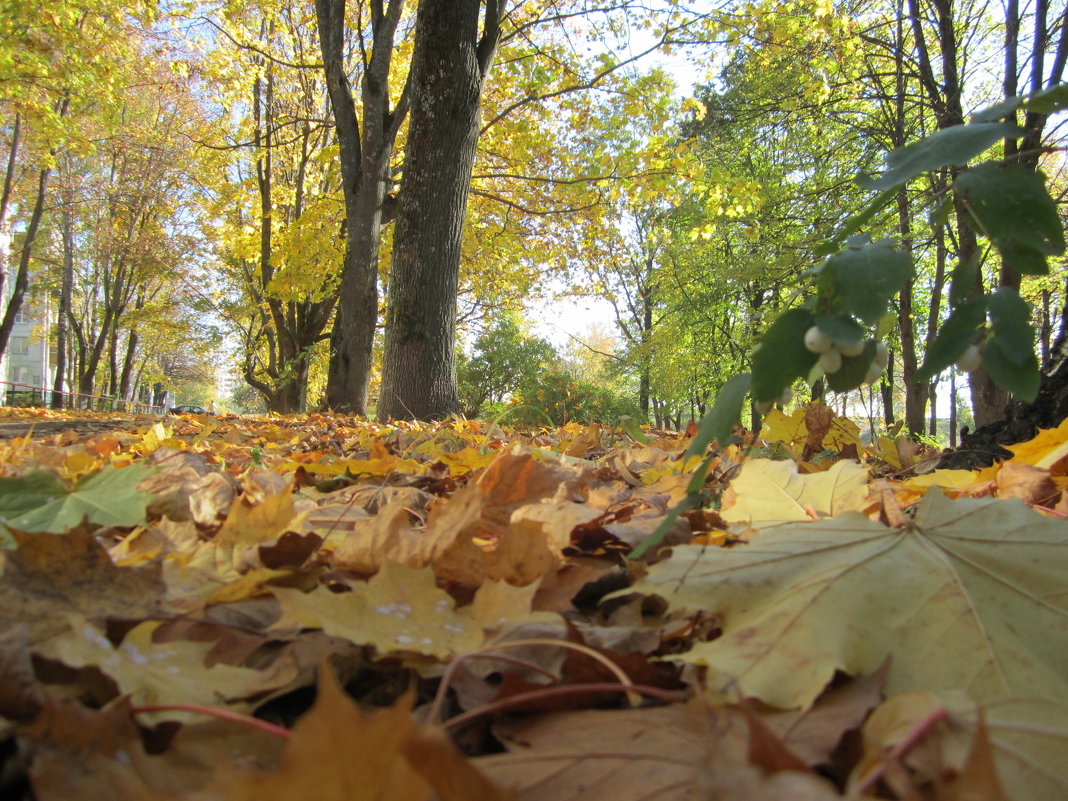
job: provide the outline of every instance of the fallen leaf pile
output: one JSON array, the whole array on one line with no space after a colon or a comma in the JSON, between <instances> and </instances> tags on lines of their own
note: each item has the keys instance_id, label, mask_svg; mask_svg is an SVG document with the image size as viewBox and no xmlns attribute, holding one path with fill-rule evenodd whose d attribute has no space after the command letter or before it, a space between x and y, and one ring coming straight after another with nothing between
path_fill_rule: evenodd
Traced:
<instances>
[{"instance_id":1,"label":"fallen leaf pile","mask_svg":"<svg viewBox=\"0 0 1068 801\"><path fill-rule=\"evenodd\" d=\"M713 454L697 507L673 517L704 460L686 456L687 434L593 425L521 432L475 421L378 424L341 417L140 417L0 409L0 797L43 801L79 799L202 801L285 799L731 799L737 801L858 798L991 801L1068 798L1068 422L1012 449L1015 458L978 472L935 470L939 454L890 436L866 446L854 424L812 404L789 415L772 411L759 438L745 433ZM660 543L637 560L628 556L645 542Z\"/></svg>"}]
</instances>

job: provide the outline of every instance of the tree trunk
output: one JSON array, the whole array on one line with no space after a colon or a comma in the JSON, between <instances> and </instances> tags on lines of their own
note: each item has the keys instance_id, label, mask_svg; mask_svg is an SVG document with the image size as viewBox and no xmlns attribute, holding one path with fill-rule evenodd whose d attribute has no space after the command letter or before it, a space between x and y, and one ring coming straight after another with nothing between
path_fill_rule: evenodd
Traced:
<instances>
[{"instance_id":1,"label":"tree trunk","mask_svg":"<svg viewBox=\"0 0 1068 801\"><path fill-rule=\"evenodd\" d=\"M391 113L389 106L389 77L394 38L404 4L403 0L391 0L383 11L381 3L372 4L370 59L366 65L361 85L363 133L344 66L345 0L316 0L316 14L325 74L340 151L340 167L346 215L345 228L345 250L337 310L331 336L326 403L332 408L363 415L366 411L372 364L372 351L378 313L378 270L384 202L389 176L389 164L397 133L408 109L407 88Z\"/></svg>"},{"instance_id":2,"label":"tree trunk","mask_svg":"<svg viewBox=\"0 0 1068 801\"><path fill-rule=\"evenodd\" d=\"M418 8L412 70L412 106L392 260L379 418L438 419L459 411L456 381L455 350L456 303L462 231L478 136L482 86L496 50L503 7L493 0L487 2L485 30L479 40L479 0L421 0Z\"/></svg>"},{"instance_id":3,"label":"tree trunk","mask_svg":"<svg viewBox=\"0 0 1068 801\"><path fill-rule=\"evenodd\" d=\"M61 286L56 332L57 362L53 385L52 408L58 409L71 406L63 394L69 388L66 380L69 331L69 319L72 313L74 257L73 218L72 208L73 194L69 183L73 178L68 174L68 180L64 192L63 209L61 217L61 232L63 247L63 260Z\"/></svg>"}]
</instances>

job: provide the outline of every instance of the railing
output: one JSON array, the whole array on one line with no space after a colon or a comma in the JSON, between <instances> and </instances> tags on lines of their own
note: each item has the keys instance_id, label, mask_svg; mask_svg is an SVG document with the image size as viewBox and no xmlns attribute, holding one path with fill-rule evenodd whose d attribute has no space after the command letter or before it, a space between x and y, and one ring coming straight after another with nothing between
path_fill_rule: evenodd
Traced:
<instances>
[{"instance_id":1,"label":"railing","mask_svg":"<svg viewBox=\"0 0 1068 801\"><path fill-rule=\"evenodd\" d=\"M129 401L119 398L72 392L56 392L49 388L17 383L0 381L0 393L3 401L2 405L18 407L48 407L52 405L52 399L57 395L62 396L62 408L102 411L118 411L151 414L161 414L165 411L164 407L137 401Z\"/></svg>"}]
</instances>

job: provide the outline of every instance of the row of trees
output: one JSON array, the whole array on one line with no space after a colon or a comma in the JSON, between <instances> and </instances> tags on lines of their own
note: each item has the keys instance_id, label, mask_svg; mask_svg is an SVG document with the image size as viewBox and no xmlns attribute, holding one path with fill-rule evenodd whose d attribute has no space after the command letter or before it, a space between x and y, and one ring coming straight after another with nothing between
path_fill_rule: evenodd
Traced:
<instances>
[{"instance_id":1,"label":"row of trees","mask_svg":"<svg viewBox=\"0 0 1068 801\"><path fill-rule=\"evenodd\" d=\"M473 400L468 393L475 365L457 341L456 330L486 331L546 285L563 283L607 299L615 308L619 338L610 385L630 393L638 414L663 424L699 414L728 376L748 368L754 343L771 318L808 297L819 246L869 199L853 177L879 169L883 153L965 120L966 112L1004 97L1061 83L1068 50L1063 8L915 0L724 5L576 0L422 0L417 5L397 0L194 0L165 9L103 7L37 19L27 5L0 22L13 28L0 57L0 126L9 158L1 216L16 232L11 318L34 270L61 307L54 335L65 372L81 387L128 394L137 374L162 376L167 354L188 354L207 341L204 311L236 335L241 374L273 411L299 411L313 404L384 417L436 417L531 394L517 385ZM972 293L993 285L1019 289L1034 305L1043 357L1052 366L1065 290L1065 270L1027 280L978 243L974 220L959 200L930 216L958 171L940 167L897 189L888 210L866 221L868 234L896 236L913 255L919 271L894 297L892 316L879 325L895 357L881 387L888 425L902 409L909 430L922 432L938 381L913 380L949 305L949 279L969 270ZM1005 158L1060 178L1045 116L1031 112L999 147ZM683 44L718 67L713 79L681 101L669 77L644 57ZM1005 395L982 371L972 381L977 423L999 416Z\"/></svg>"},{"instance_id":2,"label":"row of trees","mask_svg":"<svg viewBox=\"0 0 1068 801\"><path fill-rule=\"evenodd\" d=\"M192 268L198 246L188 214L195 153L188 143L204 114L184 83L159 56L148 27L154 19L148 7L103 1L90 4L59 4L47 13L29 3L17 3L0 18L0 127L4 169L0 224L0 296L6 299L0 319L0 355L5 351L16 320L49 308L52 322L37 334L50 342L55 370L54 389L126 398L160 396L166 385L201 372L198 363L211 347L211 334L203 329L195 295L188 288L197 284Z\"/></svg>"}]
</instances>

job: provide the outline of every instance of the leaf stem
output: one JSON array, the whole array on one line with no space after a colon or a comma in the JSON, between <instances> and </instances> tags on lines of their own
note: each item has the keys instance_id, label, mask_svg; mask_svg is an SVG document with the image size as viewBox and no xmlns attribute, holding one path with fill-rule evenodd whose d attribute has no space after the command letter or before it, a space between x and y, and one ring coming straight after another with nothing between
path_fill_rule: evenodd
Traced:
<instances>
[{"instance_id":1,"label":"leaf stem","mask_svg":"<svg viewBox=\"0 0 1068 801\"><path fill-rule=\"evenodd\" d=\"M620 692L635 693L660 700L666 703L674 703L682 701L689 697L689 691L673 691L645 685L622 685L609 682L603 682L550 687L518 694L494 701L481 707L459 715L443 723L443 727L448 730L460 727L481 716L524 704L528 702L575 694L601 692Z\"/></svg>"},{"instance_id":2,"label":"leaf stem","mask_svg":"<svg viewBox=\"0 0 1068 801\"><path fill-rule=\"evenodd\" d=\"M619 680L619 686L627 690L631 706L637 706L640 701L630 690L633 686L628 675L607 657L586 645L550 638L531 638L510 641L486 646L475 651L463 654L451 662L443 675L427 718L428 722L433 723L441 720L441 712L446 692L460 664L465 660L471 658L487 658L496 651L511 648L529 646L550 646L567 648L580 652L600 663Z\"/></svg>"},{"instance_id":3,"label":"leaf stem","mask_svg":"<svg viewBox=\"0 0 1068 801\"><path fill-rule=\"evenodd\" d=\"M195 704L169 704L165 705L154 705L131 707L131 714L173 711L183 711L201 714L245 725L286 740L291 738L290 730L267 722L254 717L214 707Z\"/></svg>"},{"instance_id":4,"label":"leaf stem","mask_svg":"<svg viewBox=\"0 0 1068 801\"><path fill-rule=\"evenodd\" d=\"M939 723L949 717L946 708L938 707L928 712L925 716L915 723L903 739L894 747L890 753L861 780L856 789L857 795L863 795L872 789L885 773L887 765L890 760L897 762L903 758Z\"/></svg>"}]
</instances>

